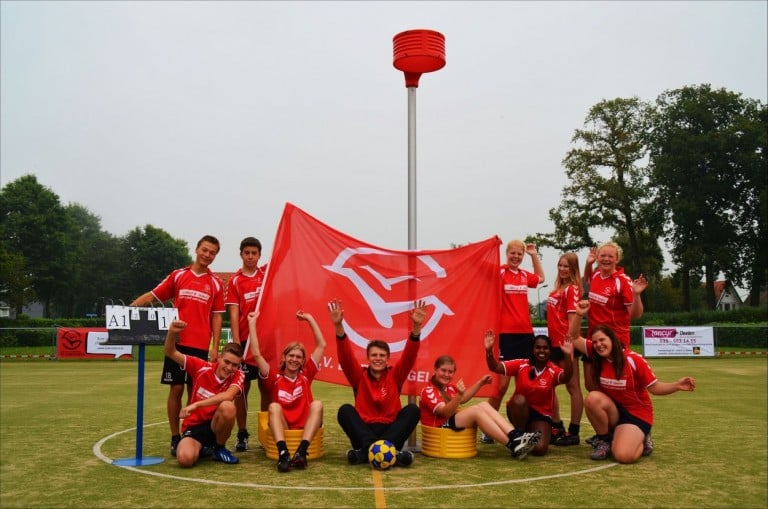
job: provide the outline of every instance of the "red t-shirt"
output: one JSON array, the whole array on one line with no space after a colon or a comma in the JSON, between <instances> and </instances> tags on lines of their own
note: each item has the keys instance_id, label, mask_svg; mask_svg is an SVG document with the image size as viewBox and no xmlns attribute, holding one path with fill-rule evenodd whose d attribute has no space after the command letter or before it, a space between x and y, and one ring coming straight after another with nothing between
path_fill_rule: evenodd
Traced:
<instances>
[{"instance_id":1,"label":"red t-shirt","mask_svg":"<svg viewBox=\"0 0 768 509\"><path fill-rule=\"evenodd\" d=\"M533 329L530 314L528 295L528 288L537 288L540 278L535 274L522 269L512 270L506 265L501 268L500 277L502 288L502 297L499 333L531 333Z\"/></svg>"},{"instance_id":2,"label":"red t-shirt","mask_svg":"<svg viewBox=\"0 0 768 509\"><path fill-rule=\"evenodd\" d=\"M611 276L604 278L600 271L596 271L591 278L588 298L590 303L588 314L588 326L587 337L591 338L593 328L598 325L606 325L612 329L625 346L630 346L630 308L633 302L634 296L632 289L632 281L624 272L623 268L618 268Z\"/></svg>"},{"instance_id":3,"label":"red t-shirt","mask_svg":"<svg viewBox=\"0 0 768 509\"><path fill-rule=\"evenodd\" d=\"M420 418L422 425L436 427L440 427L447 422L449 418L439 416L435 413L438 409L446 404L438 388L431 382L422 389L420 397ZM459 397L457 387L450 383L444 390L451 399Z\"/></svg>"},{"instance_id":4,"label":"red t-shirt","mask_svg":"<svg viewBox=\"0 0 768 509\"><path fill-rule=\"evenodd\" d=\"M547 300L547 320L548 334L551 340L551 347L561 347L568 331L570 314L576 312L577 304L581 298L581 291L577 285L570 285L562 289L552 291Z\"/></svg>"},{"instance_id":5,"label":"red t-shirt","mask_svg":"<svg viewBox=\"0 0 768 509\"><path fill-rule=\"evenodd\" d=\"M303 429L309 414L310 405L313 401L313 396L311 390L311 384L320 368L311 357L309 357L295 379L290 379L283 373L271 369L266 377L260 377L265 380L265 385L270 392L272 401L280 404L289 429Z\"/></svg>"},{"instance_id":6,"label":"red t-shirt","mask_svg":"<svg viewBox=\"0 0 768 509\"><path fill-rule=\"evenodd\" d=\"M215 312L225 312L224 302L223 283L209 268L201 275L194 274L190 266L175 270L153 289L151 293L160 301L173 300L174 307L178 309L179 318L188 324L179 334L179 344L189 347L209 351L212 335L211 314Z\"/></svg>"},{"instance_id":7,"label":"red t-shirt","mask_svg":"<svg viewBox=\"0 0 768 509\"><path fill-rule=\"evenodd\" d=\"M210 362L191 356L185 355L183 369L192 377L193 381L190 404L207 399L218 394L226 391L233 385L237 386L241 393L244 381L244 374L241 370L237 370L226 379L219 379L216 375L217 362ZM193 426L212 420L218 405L210 405L195 409L182 423L182 432Z\"/></svg>"},{"instance_id":8,"label":"red t-shirt","mask_svg":"<svg viewBox=\"0 0 768 509\"><path fill-rule=\"evenodd\" d=\"M225 306L234 305L238 306L239 312L238 328L242 344L245 349L244 362L248 364L255 365L249 348L245 348L247 340L249 336L249 329L247 317L249 313L255 310L258 299L261 292L265 274L266 265L256 269L255 273L249 276L242 273L242 269L239 269L236 274L229 279L227 287Z\"/></svg>"},{"instance_id":9,"label":"red t-shirt","mask_svg":"<svg viewBox=\"0 0 768 509\"><path fill-rule=\"evenodd\" d=\"M626 347L623 351L626 363L622 378L617 380L613 363L605 358L600 373L600 386L602 391L633 416L642 420L650 425L653 425L653 407L647 388L658 380L644 357ZM587 356L592 356L592 341L586 340Z\"/></svg>"},{"instance_id":10,"label":"red t-shirt","mask_svg":"<svg viewBox=\"0 0 768 509\"><path fill-rule=\"evenodd\" d=\"M502 362L506 376L515 377L515 390L512 398L518 394L525 397L528 406L545 416L552 417L554 408L555 387L560 383L559 379L564 370L552 362L548 362L546 366L541 373L537 372L528 359L515 359ZM529 373L533 369L535 373L533 381L529 377Z\"/></svg>"},{"instance_id":11,"label":"red t-shirt","mask_svg":"<svg viewBox=\"0 0 768 509\"><path fill-rule=\"evenodd\" d=\"M381 423L390 424L394 422L401 407L400 394L402 386L415 363L421 341L408 339L406 345L400 358L394 367L388 367L377 381L371 377L367 365L362 365L357 361L353 352L351 343L347 338L337 339L337 351L339 358L339 362L346 377L355 393L355 408L363 421L367 423Z\"/></svg>"}]
</instances>

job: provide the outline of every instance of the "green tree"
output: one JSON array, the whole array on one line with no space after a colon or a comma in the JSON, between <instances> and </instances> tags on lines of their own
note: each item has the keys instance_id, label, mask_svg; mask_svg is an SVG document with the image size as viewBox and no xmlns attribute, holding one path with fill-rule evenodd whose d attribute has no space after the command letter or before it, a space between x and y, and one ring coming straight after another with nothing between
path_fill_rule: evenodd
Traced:
<instances>
[{"instance_id":1,"label":"green tree","mask_svg":"<svg viewBox=\"0 0 768 509\"><path fill-rule=\"evenodd\" d=\"M659 218L648 184L648 171L645 163L647 154L646 137L648 122L648 105L636 98L618 98L599 102L590 109L584 123L584 128L576 130L572 140L574 147L568 151L563 163L570 184L562 189L563 200L556 208L550 209L549 216L555 226L555 233L538 234L533 238L537 243L565 250L575 250L596 244L589 230L598 228L612 230L627 240L629 272L634 275L641 273L644 258L656 255L646 252L645 245L640 242L641 231L646 231L649 237L658 237Z\"/></svg>"},{"instance_id":2,"label":"green tree","mask_svg":"<svg viewBox=\"0 0 768 509\"><path fill-rule=\"evenodd\" d=\"M45 316L50 316L52 300L58 291L67 285L65 235L67 221L58 196L50 189L41 185L33 175L25 175L9 183L0 192L0 229L6 251L22 256L29 273L29 279L37 296L43 303Z\"/></svg>"},{"instance_id":3,"label":"green tree","mask_svg":"<svg viewBox=\"0 0 768 509\"><path fill-rule=\"evenodd\" d=\"M690 276L702 267L705 279L707 308L713 309L715 305L714 283L721 272L738 285L743 282L745 273L765 281L765 256L763 243L765 238L765 108L755 101L742 98L740 94L721 89L714 91L708 83L664 92L657 98L652 133L650 137L651 181L658 192L659 205L663 208L666 220L666 239L672 247L672 258L681 268L684 306L687 311L691 308L690 291L693 281ZM755 259L761 267L755 267Z\"/></svg>"},{"instance_id":4,"label":"green tree","mask_svg":"<svg viewBox=\"0 0 768 509\"><path fill-rule=\"evenodd\" d=\"M143 229L138 227L130 231L123 241L124 258L127 271L126 280L128 284L123 289L122 297L128 302L137 296L153 288L174 269L188 265L192 262L187 244L184 240L174 238L163 230L147 224Z\"/></svg>"},{"instance_id":5,"label":"green tree","mask_svg":"<svg viewBox=\"0 0 768 509\"><path fill-rule=\"evenodd\" d=\"M24 258L20 253L12 253L0 246L0 300L4 301L10 305L14 310L17 317L21 314L25 305L34 301L36 297L32 283L31 277Z\"/></svg>"},{"instance_id":6,"label":"green tree","mask_svg":"<svg viewBox=\"0 0 768 509\"><path fill-rule=\"evenodd\" d=\"M118 292L124 275L122 245L121 241L110 234L102 230L101 219L80 204L71 204L65 207L65 213L68 221L66 240L67 245L68 281L67 287L55 301L54 308L64 317L82 316L87 313L101 314L103 303Z\"/></svg>"}]
</instances>

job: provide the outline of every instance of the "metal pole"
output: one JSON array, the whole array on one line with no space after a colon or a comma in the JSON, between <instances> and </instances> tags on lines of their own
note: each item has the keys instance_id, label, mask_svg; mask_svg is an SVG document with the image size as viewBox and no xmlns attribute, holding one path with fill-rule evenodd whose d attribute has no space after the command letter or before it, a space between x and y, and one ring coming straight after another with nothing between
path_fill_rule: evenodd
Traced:
<instances>
[{"instance_id":1,"label":"metal pole","mask_svg":"<svg viewBox=\"0 0 768 509\"><path fill-rule=\"evenodd\" d=\"M417 185L416 172L417 174L416 159L416 87L407 87L408 97L408 250L417 250L417 194L416 196Z\"/></svg>"}]
</instances>

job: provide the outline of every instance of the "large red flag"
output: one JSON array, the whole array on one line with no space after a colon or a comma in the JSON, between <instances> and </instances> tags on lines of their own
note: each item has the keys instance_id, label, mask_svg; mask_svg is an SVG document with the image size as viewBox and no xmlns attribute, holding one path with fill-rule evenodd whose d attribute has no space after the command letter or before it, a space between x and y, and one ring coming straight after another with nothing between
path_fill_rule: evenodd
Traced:
<instances>
[{"instance_id":1,"label":"large red flag","mask_svg":"<svg viewBox=\"0 0 768 509\"><path fill-rule=\"evenodd\" d=\"M292 341L301 341L309 354L315 347L309 326L295 318L296 310L312 313L328 342L318 379L344 385L349 385L338 363L334 328L329 317L327 305L331 299L340 299L345 312L344 325L349 339L357 348L357 356L361 363L366 363L366 345L371 338L388 341L391 351L390 364L394 364L400 356L410 329L409 313L415 299L423 299L428 305L428 316L422 328L420 349L417 361L403 389L404 394L417 395L432 374L434 361L439 355L450 354L457 362L456 382L461 377L468 386L488 372L484 356L483 333L496 326L501 300L499 278L499 237L493 237L481 242L446 250L399 251L373 246L338 231L312 217L292 204L287 202L279 226L259 303L260 314L257 325L262 354L272 366L286 344ZM495 384L483 387L479 396L489 396Z\"/></svg>"}]
</instances>

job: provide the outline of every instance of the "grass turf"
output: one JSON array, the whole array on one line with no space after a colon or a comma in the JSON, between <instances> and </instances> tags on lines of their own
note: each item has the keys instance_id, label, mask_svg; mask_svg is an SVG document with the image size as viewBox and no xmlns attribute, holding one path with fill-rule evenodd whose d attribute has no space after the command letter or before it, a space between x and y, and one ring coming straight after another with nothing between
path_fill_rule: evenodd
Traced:
<instances>
[{"instance_id":1,"label":"grass turf","mask_svg":"<svg viewBox=\"0 0 768 509\"><path fill-rule=\"evenodd\" d=\"M414 466L374 473L367 465L348 466L343 453L349 446L334 417L339 405L352 399L350 388L317 382L313 385L314 396L325 403L325 456L310 460L309 469L280 474L258 446L256 410L250 412L251 447L234 466L204 460L193 469L180 469L168 452L169 434L165 414L166 387L159 385L160 362L146 362L144 408L143 455L164 457L162 464L133 469L120 468L103 461L97 453L110 460L135 456L137 363L124 361L3 361L0 366L0 507L206 507L225 504L246 507L496 507L512 505L523 507L767 507L768 455L767 359L761 358L650 359L654 371L665 382L688 374L698 379L697 391L655 398L654 454L631 466L589 460L589 446L551 447L548 456L513 460L502 445L478 445L478 456L468 459L436 459L417 454ZM561 413L568 416L567 392L560 387ZM593 433L585 417L582 421L582 440ZM258 407L258 391L251 391L251 407Z\"/></svg>"}]
</instances>

